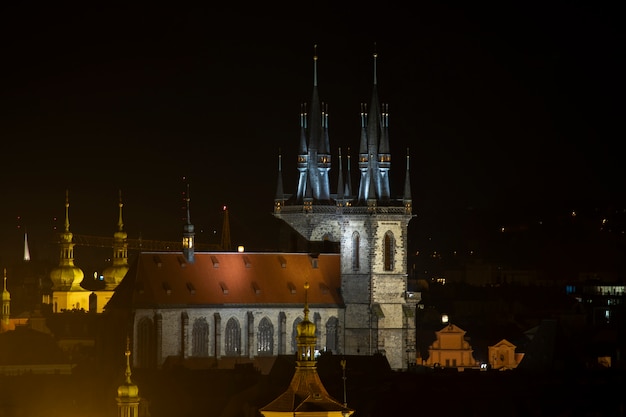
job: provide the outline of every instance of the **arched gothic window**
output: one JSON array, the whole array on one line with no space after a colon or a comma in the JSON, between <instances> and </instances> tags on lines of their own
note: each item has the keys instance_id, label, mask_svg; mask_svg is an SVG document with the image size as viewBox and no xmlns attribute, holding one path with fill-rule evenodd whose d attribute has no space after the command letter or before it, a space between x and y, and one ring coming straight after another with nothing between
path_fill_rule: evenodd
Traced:
<instances>
[{"instance_id":1,"label":"arched gothic window","mask_svg":"<svg viewBox=\"0 0 626 417\"><path fill-rule=\"evenodd\" d=\"M359 233L355 231L352 235L352 269L354 270L358 270L360 266L360 237Z\"/></svg>"},{"instance_id":2,"label":"arched gothic window","mask_svg":"<svg viewBox=\"0 0 626 417\"><path fill-rule=\"evenodd\" d=\"M395 244L393 235L389 230L384 237L384 246L383 251L384 257L384 271L392 271L394 268L394 260Z\"/></svg>"},{"instance_id":3,"label":"arched gothic window","mask_svg":"<svg viewBox=\"0 0 626 417\"><path fill-rule=\"evenodd\" d=\"M274 338L273 340L274 330L272 324L268 318L263 318L259 324L258 333L258 355L273 355L273 346Z\"/></svg>"},{"instance_id":4,"label":"arched gothic window","mask_svg":"<svg viewBox=\"0 0 626 417\"><path fill-rule=\"evenodd\" d=\"M195 319L193 326L192 335L192 356L197 357L208 357L209 331L209 326L205 318Z\"/></svg>"},{"instance_id":5,"label":"arched gothic window","mask_svg":"<svg viewBox=\"0 0 626 417\"><path fill-rule=\"evenodd\" d=\"M238 322L235 318L230 318L226 324L225 333L225 356L239 356L241 353L241 335L240 326Z\"/></svg>"},{"instance_id":6,"label":"arched gothic window","mask_svg":"<svg viewBox=\"0 0 626 417\"><path fill-rule=\"evenodd\" d=\"M325 350L334 353L338 353L338 325L339 323L337 317L330 317L326 323L326 345Z\"/></svg>"},{"instance_id":7,"label":"arched gothic window","mask_svg":"<svg viewBox=\"0 0 626 417\"><path fill-rule=\"evenodd\" d=\"M154 323L150 318L144 317L137 323L137 366L140 368L152 368L156 366L156 357L155 334Z\"/></svg>"}]
</instances>

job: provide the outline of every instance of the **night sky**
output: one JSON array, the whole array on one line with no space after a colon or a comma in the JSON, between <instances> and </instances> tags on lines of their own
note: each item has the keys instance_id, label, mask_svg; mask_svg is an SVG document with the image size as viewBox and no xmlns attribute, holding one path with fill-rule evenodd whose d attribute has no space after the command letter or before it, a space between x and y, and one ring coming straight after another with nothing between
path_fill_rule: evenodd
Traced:
<instances>
[{"instance_id":1,"label":"night sky","mask_svg":"<svg viewBox=\"0 0 626 417\"><path fill-rule=\"evenodd\" d=\"M54 225L63 226L65 190L69 190L71 231L77 234L111 236L117 227L119 189L124 200L124 227L131 238L179 240L182 232L182 194L189 183L192 220L199 242L219 243L223 204L229 207L232 243L265 250L274 222L271 213L277 178L278 154L282 152L285 192L295 192L300 104L311 99L314 47L317 43L319 93L328 106L331 149L335 160L340 146L343 154L358 149L360 103L371 100L374 50L378 53L378 94L389 107L393 194L402 193L406 148L410 149L413 202L417 216L431 216L455 208L503 209L563 206L583 201L622 202L626 167L623 161L624 115L625 34L617 2L551 2L551 6L518 2L458 5L424 2L371 7L361 4L293 6L290 10L270 9L266 2L250 6L175 5L83 6L75 8L19 2L2 6L2 92L0 96L1 159L0 164L0 240L3 264L21 250L21 233L26 230L35 249L50 242ZM336 164L330 179L335 193Z\"/></svg>"}]
</instances>

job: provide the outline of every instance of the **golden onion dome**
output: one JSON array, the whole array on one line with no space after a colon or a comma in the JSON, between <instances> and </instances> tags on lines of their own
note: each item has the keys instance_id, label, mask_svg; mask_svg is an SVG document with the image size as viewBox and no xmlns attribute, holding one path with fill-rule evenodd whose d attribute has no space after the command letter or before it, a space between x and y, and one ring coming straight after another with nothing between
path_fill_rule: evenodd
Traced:
<instances>
[{"instance_id":1,"label":"golden onion dome","mask_svg":"<svg viewBox=\"0 0 626 417\"><path fill-rule=\"evenodd\" d=\"M53 284L53 289L58 290L79 289L83 289L80 285L84 277L83 271L79 268L73 265L62 265L51 270L51 271L49 276Z\"/></svg>"},{"instance_id":2,"label":"golden onion dome","mask_svg":"<svg viewBox=\"0 0 626 417\"><path fill-rule=\"evenodd\" d=\"M131 382L129 383L126 382L119 386L117 390L118 398L138 398L139 394L139 389L137 385Z\"/></svg>"},{"instance_id":3,"label":"golden onion dome","mask_svg":"<svg viewBox=\"0 0 626 417\"><path fill-rule=\"evenodd\" d=\"M119 230L121 231L116 231L114 234L114 239L119 240L123 240L127 239L127 235L128 237L127 232Z\"/></svg>"},{"instance_id":4,"label":"golden onion dome","mask_svg":"<svg viewBox=\"0 0 626 417\"><path fill-rule=\"evenodd\" d=\"M125 276L129 269L129 265L124 264L122 265L112 265L105 268L102 274L105 284L105 288L108 290L112 290L116 288L121 282Z\"/></svg>"},{"instance_id":5,"label":"golden onion dome","mask_svg":"<svg viewBox=\"0 0 626 417\"><path fill-rule=\"evenodd\" d=\"M128 337L127 340L127 347L125 353L126 359L125 382L119 386L117 390L118 400L122 400L139 399L139 390L138 386L131 381L131 377L130 356L131 355Z\"/></svg>"},{"instance_id":6,"label":"golden onion dome","mask_svg":"<svg viewBox=\"0 0 626 417\"><path fill-rule=\"evenodd\" d=\"M307 319L305 319L298 324L297 331L298 336L305 337L316 337L316 325Z\"/></svg>"}]
</instances>

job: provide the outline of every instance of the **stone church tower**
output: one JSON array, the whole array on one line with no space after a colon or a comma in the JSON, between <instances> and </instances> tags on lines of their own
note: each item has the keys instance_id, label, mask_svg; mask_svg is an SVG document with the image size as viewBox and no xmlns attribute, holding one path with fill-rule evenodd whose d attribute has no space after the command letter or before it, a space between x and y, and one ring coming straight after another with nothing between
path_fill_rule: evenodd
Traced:
<instances>
[{"instance_id":1,"label":"stone church tower","mask_svg":"<svg viewBox=\"0 0 626 417\"><path fill-rule=\"evenodd\" d=\"M377 89L377 54L373 55L373 89L369 106L361 104L360 142L357 167L359 175L357 189L352 191L350 155L344 173L340 149L338 156L338 181L336 193L330 193L329 176L331 161L327 108L319 100L317 80L317 55L314 56L314 77L312 98L308 111L305 105L300 117L300 145L297 157L298 183L296 194L284 194L282 178L282 159L279 165L279 176L273 214L292 228L292 241L305 241L310 252L321 252L337 247L341 255L341 294L345 304L345 317L341 327L341 352L350 355L384 353L393 369L400 369L415 361L415 330L414 313L416 304L407 288L407 271L408 225L413 217L408 152L402 167L406 172L402 195L393 198L390 181L391 159L388 130L388 106L379 104Z\"/></svg>"}]
</instances>

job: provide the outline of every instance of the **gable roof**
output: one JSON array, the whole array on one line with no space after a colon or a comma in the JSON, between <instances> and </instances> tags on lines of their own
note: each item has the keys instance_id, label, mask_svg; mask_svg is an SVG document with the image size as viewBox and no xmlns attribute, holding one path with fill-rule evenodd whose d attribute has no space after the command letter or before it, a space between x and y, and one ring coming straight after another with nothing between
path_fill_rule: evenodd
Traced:
<instances>
[{"instance_id":1,"label":"gable roof","mask_svg":"<svg viewBox=\"0 0 626 417\"><path fill-rule=\"evenodd\" d=\"M108 304L107 308L123 307L142 308L173 308L181 306L235 306L251 304L301 306L304 299L304 283L309 282L308 299L310 305L341 307L343 303L340 293L340 254L321 254L314 256L302 253L262 253L196 252L193 263L187 262L181 252L146 252L138 255Z\"/></svg>"},{"instance_id":2,"label":"gable roof","mask_svg":"<svg viewBox=\"0 0 626 417\"><path fill-rule=\"evenodd\" d=\"M290 384L284 393L280 395L274 400L259 410L262 413L296 413L318 413L321 415L326 415L325 413L333 412L344 415L351 415L354 411L330 396L321 381L315 368L296 368L296 370Z\"/></svg>"},{"instance_id":3,"label":"gable roof","mask_svg":"<svg viewBox=\"0 0 626 417\"><path fill-rule=\"evenodd\" d=\"M450 333L459 333L465 335L466 331L451 323L449 323L444 327L440 330L436 332L437 334Z\"/></svg>"},{"instance_id":4,"label":"gable roof","mask_svg":"<svg viewBox=\"0 0 626 417\"><path fill-rule=\"evenodd\" d=\"M502 339L502 340L490 347L496 348L500 347L504 347L515 348L516 346L507 340L506 339Z\"/></svg>"}]
</instances>

